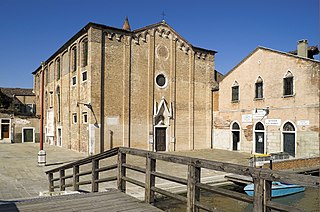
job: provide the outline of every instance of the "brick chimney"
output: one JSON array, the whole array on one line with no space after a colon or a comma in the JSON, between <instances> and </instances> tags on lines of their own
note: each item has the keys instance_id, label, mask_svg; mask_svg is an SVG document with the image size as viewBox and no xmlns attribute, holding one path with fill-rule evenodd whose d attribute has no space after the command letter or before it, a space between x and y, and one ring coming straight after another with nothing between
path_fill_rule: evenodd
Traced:
<instances>
[{"instance_id":1,"label":"brick chimney","mask_svg":"<svg viewBox=\"0 0 320 212\"><path fill-rule=\"evenodd\" d=\"M298 41L297 50L297 55L303 57L307 58L308 56L308 41L305 39L301 40Z\"/></svg>"}]
</instances>

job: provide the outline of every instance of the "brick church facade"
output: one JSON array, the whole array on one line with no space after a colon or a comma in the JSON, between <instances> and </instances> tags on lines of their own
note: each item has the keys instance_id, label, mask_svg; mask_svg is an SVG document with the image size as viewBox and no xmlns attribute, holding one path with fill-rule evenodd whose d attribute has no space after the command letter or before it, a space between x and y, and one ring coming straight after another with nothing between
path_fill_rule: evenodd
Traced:
<instances>
[{"instance_id":1,"label":"brick church facade","mask_svg":"<svg viewBox=\"0 0 320 212\"><path fill-rule=\"evenodd\" d=\"M169 151L211 148L212 128L212 89L217 86L217 82L221 75L215 71L214 66L215 51L196 47L191 44L182 37L164 21L132 31L127 19L122 29L107 26L93 23L88 24L68 41L40 67L34 71L34 88L38 102L36 111L40 111L42 75L44 86L43 94L44 102L45 141L49 143L71 149L92 154L119 146L147 149L155 151Z\"/></svg>"}]
</instances>

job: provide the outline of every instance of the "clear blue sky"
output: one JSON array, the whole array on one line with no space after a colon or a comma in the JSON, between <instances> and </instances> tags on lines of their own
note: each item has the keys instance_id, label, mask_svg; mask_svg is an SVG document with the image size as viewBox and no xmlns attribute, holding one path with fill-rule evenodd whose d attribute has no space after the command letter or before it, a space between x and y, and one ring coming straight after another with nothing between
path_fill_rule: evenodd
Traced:
<instances>
[{"instance_id":1,"label":"clear blue sky","mask_svg":"<svg viewBox=\"0 0 320 212\"><path fill-rule=\"evenodd\" d=\"M319 45L320 40L319 9L319 0L197 0L123 0L119 1L99 0L0 0L0 87L14 87L31 88L33 84L33 77L31 73L40 66L40 62L46 60L70 38L89 22L93 22L121 28L125 17L129 17L131 29L136 29L158 22L162 20L161 12L166 12L165 21L183 37L195 46L218 51L214 67L224 75L259 45L283 51L296 50L296 44L299 39L308 39L310 45Z\"/></svg>"}]
</instances>

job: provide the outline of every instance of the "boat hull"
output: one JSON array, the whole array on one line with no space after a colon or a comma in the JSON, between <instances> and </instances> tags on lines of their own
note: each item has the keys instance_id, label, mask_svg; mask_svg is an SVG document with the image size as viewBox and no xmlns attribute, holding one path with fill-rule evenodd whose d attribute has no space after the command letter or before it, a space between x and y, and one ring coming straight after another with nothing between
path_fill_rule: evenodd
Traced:
<instances>
[{"instance_id":1,"label":"boat hull","mask_svg":"<svg viewBox=\"0 0 320 212\"><path fill-rule=\"evenodd\" d=\"M285 196L301 192L302 192L306 189L303 186L291 184L284 184L277 182L272 184L272 191L271 196L274 197L278 197ZM244 190L249 196L253 196L254 194L254 184L248 184L244 189Z\"/></svg>"}]
</instances>

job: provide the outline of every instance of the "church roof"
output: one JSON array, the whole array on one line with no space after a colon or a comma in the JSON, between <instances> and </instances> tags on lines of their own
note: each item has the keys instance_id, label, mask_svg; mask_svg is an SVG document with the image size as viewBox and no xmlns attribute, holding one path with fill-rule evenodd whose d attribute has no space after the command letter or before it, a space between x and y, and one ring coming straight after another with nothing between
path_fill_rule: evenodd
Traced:
<instances>
[{"instance_id":1,"label":"church roof","mask_svg":"<svg viewBox=\"0 0 320 212\"><path fill-rule=\"evenodd\" d=\"M129 23L128 21L128 26L124 26L126 25L126 20L123 27L127 29L123 29L109 26L101 24L90 22L72 37L63 45L51 56L46 60L46 64L52 60L59 54L65 50L69 46L81 36L85 33L92 27L104 30L110 30L115 32L118 33L130 36L134 36L137 34L149 29L156 28L160 26L164 26L167 27L181 40L197 51L207 52L213 54L218 53L215 51L193 46L181 36L170 26L164 21L150 25L131 31L127 30L129 25L129 29L130 27ZM41 70L41 64L40 66L31 74L36 74L37 72Z\"/></svg>"}]
</instances>

